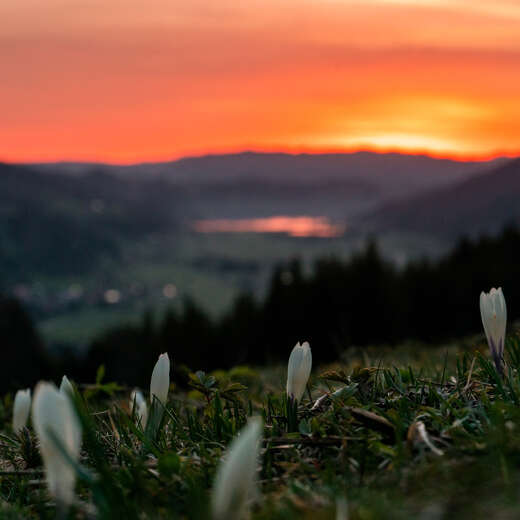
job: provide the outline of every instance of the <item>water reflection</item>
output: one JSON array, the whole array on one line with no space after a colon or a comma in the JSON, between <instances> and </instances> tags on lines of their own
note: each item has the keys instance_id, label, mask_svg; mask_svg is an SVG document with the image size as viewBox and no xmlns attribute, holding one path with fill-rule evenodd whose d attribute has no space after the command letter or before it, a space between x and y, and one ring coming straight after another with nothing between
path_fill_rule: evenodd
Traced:
<instances>
[{"instance_id":1,"label":"water reflection","mask_svg":"<svg viewBox=\"0 0 520 520\"><path fill-rule=\"evenodd\" d=\"M345 226L332 223L327 217L295 216L274 216L265 218L239 219L224 219L198 220L193 223L193 229L198 232L207 233L216 233L220 232L233 233L255 232L256 233L284 233L294 237L335 237L341 235L345 230Z\"/></svg>"}]
</instances>

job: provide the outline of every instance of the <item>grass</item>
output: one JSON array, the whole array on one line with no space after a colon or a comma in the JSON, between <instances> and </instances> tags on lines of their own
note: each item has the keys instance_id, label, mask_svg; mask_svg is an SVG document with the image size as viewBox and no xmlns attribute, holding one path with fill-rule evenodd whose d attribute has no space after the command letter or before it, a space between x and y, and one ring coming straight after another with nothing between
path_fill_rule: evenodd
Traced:
<instances>
[{"instance_id":1,"label":"grass","mask_svg":"<svg viewBox=\"0 0 520 520\"><path fill-rule=\"evenodd\" d=\"M475 348L476 341L435 351L407 346L396 351L366 350L355 355L348 353L348 361L314 370L309 389L294 418L284 396L285 368L273 367L257 371L243 366L212 374L192 373L190 390L173 387L158 435L137 425L128 410L129 390L103 381L101 370L96 384L78 386L76 404L84 429L82 457L76 468L78 476L77 502L69 513L70 518L135 519L177 518L210 519L209 500L215 472L228 444L252 414L264 417L264 436L259 467L259 497L252 506L252 519L336 519L336 503L346 497L350 519L518 518L520 511L520 338L515 335L507 339L506 374L501 380L484 350ZM30 427L17 437L10 430L11 396L4 397L0 411L0 422L4 429L0 439L0 518L55 518L55 507L44 486L36 442Z\"/></svg>"},{"instance_id":2,"label":"grass","mask_svg":"<svg viewBox=\"0 0 520 520\"><path fill-rule=\"evenodd\" d=\"M281 235L248 233L244 234L204 234L185 232L168 236L149 237L141 241L122 243L122 259L108 259L90 275L44 278L32 289L49 297L65 292L70 285L79 283L85 291L84 299L69 307L65 306L38 318L38 328L46 342L84 346L104 330L116 324L140 321L145 309L153 309L159 315L169 306L180 306L184 296L192 297L202 308L213 316L218 316L229 309L234 298L245 289L262 298L274 266L291 258L301 258L308 270L316 259L331 256L346 259L355 251L364 248L367 238L351 230L346 236L333 238L297 238ZM408 234L386 234L377 240L383 253L400 264L413 257L438 255L445 250L446 244ZM120 290L124 298L117 305L105 306L90 302L89 298L99 299L104 291L113 288ZM179 294L172 300L165 299L162 293L164 284L175 283ZM44 309L48 307L41 294L43 299L38 305Z\"/></svg>"}]
</instances>

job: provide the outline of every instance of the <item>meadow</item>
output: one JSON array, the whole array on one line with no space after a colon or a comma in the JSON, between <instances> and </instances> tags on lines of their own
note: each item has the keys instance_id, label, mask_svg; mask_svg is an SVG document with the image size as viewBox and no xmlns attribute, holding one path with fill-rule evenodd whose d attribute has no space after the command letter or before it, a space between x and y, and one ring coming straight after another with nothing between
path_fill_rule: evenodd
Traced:
<instances>
[{"instance_id":1,"label":"meadow","mask_svg":"<svg viewBox=\"0 0 520 520\"><path fill-rule=\"evenodd\" d=\"M121 244L121 256L124 261L105 258L101 267L92 273L84 272L80 275L63 275L52 277L40 277L38 287L32 289L35 295L42 293L41 299L34 304L39 332L49 345L65 345L78 350L84 349L99 334L122 323L138 323L146 310L152 309L158 314L162 314L169 308L181 309L185 298L189 297L212 317L219 317L229 309L237 296L246 291L260 298L264 296L274 268L293 258L300 258L308 272L317 260L324 257L332 257L347 260L354 252L363 250L366 245L366 236L351 231L346 236L327 238L295 238L279 233L198 233L185 231L171 234L128 241ZM384 257L401 262L426 255L437 256L448 249L446 244L441 244L432 239L408 234L389 233L379 239L378 244ZM104 301L103 292L110 288L118 290L121 296L117 303L109 304ZM164 297L163 289L168 284L174 284L176 291L173 298ZM73 299L67 297L72 287L81 287L81 297ZM50 304L44 297L54 295Z\"/></svg>"},{"instance_id":2,"label":"meadow","mask_svg":"<svg viewBox=\"0 0 520 520\"><path fill-rule=\"evenodd\" d=\"M0 409L0 518L139 519L370 519L517 518L519 513L520 455L519 411L520 391L520 337L517 327L519 231L508 227L498 237L462 240L451 253L435 261L415 261L400 269L383 258L375 243L346 261L325 257L309 274L304 263L296 261L274 270L263 302L244 294L219 322L189 304L181 313L171 308L162 321L146 314L140 325L121 326L100 337L84 357L52 357L45 351L29 314L14 300L4 300L0 319L4 341ZM508 337L506 303L501 288L480 294L480 316L477 293L496 282L504 286L510 304ZM54 384L37 379L60 380L59 390ZM291 349L298 336L306 342Z\"/></svg>"},{"instance_id":3,"label":"meadow","mask_svg":"<svg viewBox=\"0 0 520 520\"><path fill-rule=\"evenodd\" d=\"M44 433L35 414L39 391L33 396L32 425L11 427L12 395L3 397L0 418L1 429L0 518L146 518L357 519L516 518L520 512L520 407L520 336L510 331L505 346L503 376L488 355L481 335L435 349L410 344L390 349L348 350L336 363L313 368L308 382L296 364L258 369L242 366L207 374L200 371L190 374L190 389L183 390L170 380L161 355L151 378L153 401L105 379L102 366L92 384L61 384L62 401L70 400L82 439L81 448L74 457L70 438L56 431L51 437L52 457L61 459L54 492L47 489L39 447ZM245 431L254 419L262 424L254 443L237 459L229 445L237 438L247 441ZM219 507L229 507L224 517L216 509L215 494L226 495ZM252 470L246 466L247 452L256 461ZM49 454L42 449L49 477ZM227 490L218 479L232 479ZM234 459L235 468L221 470ZM70 496L59 489L60 485L71 490Z\"/></svg>"}]
</instances>

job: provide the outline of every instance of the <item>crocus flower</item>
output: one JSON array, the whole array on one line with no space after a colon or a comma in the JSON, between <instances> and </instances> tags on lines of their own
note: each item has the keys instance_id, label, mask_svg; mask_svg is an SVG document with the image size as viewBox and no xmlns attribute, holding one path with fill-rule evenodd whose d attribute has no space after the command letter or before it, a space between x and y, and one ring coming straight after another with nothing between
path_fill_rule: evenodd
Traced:
<instances>
[{"instance_id":1,"label":"crocus flower","mask_svg":"<svg viewBox=\"0 0 520 520\"><path fill-rule=\"evenodd\" d=\"M150 398L151 406L149 416L146 417L149 424L149 430L155 435L159 430L165 406L166 406L170 380L169 371L170 373L170 361L167 353L163 353L159 357L154 367L151 378L150 389Z\"/></svg>"},{"instance_id":2,"label":"crocus flower","mask_svg":"<svg viewBox=\"0 0 520 520\"><path fill-rule=\"evenodd\" d=\"M170 361L167 353L163 353L159 357L154 367L151 378L150 391L150 399L153 404L154 395L165 407L167 401L168 391L170 383L170 378L169 374L170 370Z\"/></svg>"},{"instance_id":3,"label":"crocus flower","mask_svg":"<svg viewBox=\"0 0 520 520\"><path fill-rule=\"evenodd\" d=\"M255 482L262 431L262 422L260 418L251 418L247 425L231 443L227 451L227 456L218 468L212 494L212 511L214 520L237 520L242 518L247 510L249 500L253 497L255 490Z\"/></svg>"},{"instance_id":4,"label":"crocus flower","mask_svg":"<svg viewBox=\"0 0 520 520\"><path fill-rule=\"evenodd\" d=\"M347 500L345 496L342 496L336 499L336 520L348 520L349 515L348 514L348 504Z\"/></svg>"},{"instance_id":5,"label":"crocus flower","mask_svg":"<svg viewBox=\"0 0 520 520\"><path fill-rule=\"evenodd\" d=\"M312 353L308 342L304 342L302 345L298 342L291 352L288 363L287 386L287 393L288 397L293 399L297 402L301 400L304 392L311 372L312 364Z\"/></svg>"},{"instance_id":6,"label":"crocus flower","mask_svg":"<svg viewBox=\"0 0 520 520\"><path fill-rule=\"evenodd\" d=\"M25 426L27 422L29 416L31 404L31 392L29 388L24 390L18 390L15 396L13 408L13 421L12 425L14 433L19 433Z\"/></svg>"},{"instance_id":7,"label":"crocus flower","mask_svg":"<svg viewBox=\"0 0 520 520\"><path fill-rule=\"evenodd\" d=\"M145 398L140 390L135 389L131 392L130 401L130 409L132 413L135 413L136 419L141 425L144 428L146 425L148 414L148 410Z\"/></svg>"},{"instance_id":8,"label":"crocus flower","mask_svg":"<svg viewBox=\"0 0 520 520\"><path fill-rule=\"evenodd\" d=\"M65 374L64 376L63 374L62 380L60 386L60 392L63 395L73 396L74 394L74 390L72 385L70 381Z\"/></svg>"},{"instance_id":9,"label":"crocus flower","mask_svg":"<svg viewBox=\"0 0 520 520\"><path fill-rule=\"evenodd\" d=\"M71 504L74 498L75 470L64 455L62 450L66 451L70 458L78 461L81 447L81 426L73 408L72 401L64 395L51 383L41 382L36 386L32 410L32 419L35 430L38 437L49 491L56 499L60 507L65 507Z\"/></svg>"},{"instance_id":10,"label":"crocus flower","mask_svg":"<svg viewBox=\"0 0 520 520\"><path fill-rule=\"evenodd\" d=\"M503 374L503 355L507 317L507 312L505 299L501 288L492 288L489 293L482 292L480 296L480 308L482 321L491 355L493 359L498 372Z\"/></svg>"}]
</instances>

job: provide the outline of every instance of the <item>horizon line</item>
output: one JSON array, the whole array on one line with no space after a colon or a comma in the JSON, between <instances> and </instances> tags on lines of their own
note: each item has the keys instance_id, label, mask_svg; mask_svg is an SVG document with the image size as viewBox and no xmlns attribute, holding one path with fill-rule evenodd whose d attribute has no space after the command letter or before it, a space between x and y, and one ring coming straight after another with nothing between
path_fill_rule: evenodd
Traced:
<instances>
[{"instance_id":1,"label":"horizon line","mask_svg":"<svg viewBox=\"0 0 520 520\"><path fill-rule=\"evenodd\" d=\"M520 150L516 152L503 150L479 153L471 153L443 151L436 151L425 149L410 149L395 147L372 147L368 146L356 147L322 147L298 146L292 147L274 146L262 147L244 146L183 153L154 158L133 159L131 160L89 157L80 158L64 157L33 159L28 161L4 159L0 156L0 163L21 165L56 164L85 164L115 166L134 166L160 164L192 159L247 154L267 155L276 154L292 156L327 155L353 155L363 153L379 155L398 155L414 157L425 157L437 160L448 160L458 162L485 162L500 159L514 159L520 157Z\"/></svg>"}]
</instances>

